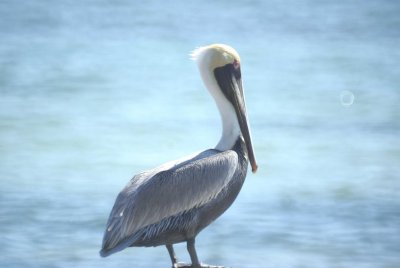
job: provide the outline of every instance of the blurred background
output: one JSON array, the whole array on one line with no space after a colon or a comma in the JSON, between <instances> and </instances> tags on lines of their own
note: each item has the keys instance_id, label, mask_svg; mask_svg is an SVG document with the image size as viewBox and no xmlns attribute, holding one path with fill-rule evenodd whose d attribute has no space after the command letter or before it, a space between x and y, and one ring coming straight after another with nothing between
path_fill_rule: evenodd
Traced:
<instances>
[{"instance_id":1,"label":"blurred background","mask_svg":"<svg viewBox=\"0 0 400 268\"><path fill-rule=\"evenodd\" d=\"M219 114L212 99L204 88L196 66L189 58L189 53L196 47L213 43L227 43L240 52L247 105L259 170L255 175L250 173L236 202L225 214L197 237L198 253L203 262L241 268L272 267L286 268L301 267L400 267L400 64L400 2L387 0L325 1L227 1L108 1L102 0L22 1L2 0L0 4L0 267L171 267L166 248L131 248L105 259L98 256L107 218L117 194L135 173L217 144L221 130ZM188 261L185 245L179 245L176 250L181 260Z\"/></svg>"}]
</instances>

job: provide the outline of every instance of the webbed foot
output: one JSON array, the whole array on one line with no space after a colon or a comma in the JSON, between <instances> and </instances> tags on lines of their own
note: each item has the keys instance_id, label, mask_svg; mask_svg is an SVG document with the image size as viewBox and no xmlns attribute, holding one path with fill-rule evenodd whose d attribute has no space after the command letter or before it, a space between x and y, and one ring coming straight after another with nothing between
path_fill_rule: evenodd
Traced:
<instances>
[{"instance_id":1,"label":"webbed foot","mask_svg":"<svg viewBox=\"0 0 400 268\"><path fill-rule=\"evenodd\" d=\"M175 263L173 268L226 268L222 266L216 266L205 264L200 264L200 266L198 265L193 265L185 263Z\"/></svg>"},{"instance_id":2,"label":"webbed foot","mask_svg":"<svg viewBox=\"0 0 400 268\"><path fill-rule=\"evenodd\" d=\"M184 263L178 262L174 264L173 267L174 268L187 268L191 267L191 265L186 263Z\"/></svg>"}]
</instances>

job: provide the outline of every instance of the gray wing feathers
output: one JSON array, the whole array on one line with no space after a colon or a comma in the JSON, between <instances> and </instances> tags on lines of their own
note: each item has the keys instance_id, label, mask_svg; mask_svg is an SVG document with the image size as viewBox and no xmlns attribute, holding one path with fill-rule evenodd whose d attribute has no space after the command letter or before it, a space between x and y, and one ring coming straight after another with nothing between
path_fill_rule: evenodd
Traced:
<instances>
[{"instance_id":1,"label":"gray wing feathers","mask_svg":"<svg viewBox=\"0 0 400 268\"><path fill-rule=\"evenodd\" d=\"M103 241L103 250L112 249L125 239L130 236L141 228L158 222L163 219L205 204L216 196L225 187L232 177L236 169L238 162L238 157L235 151L225 151L203 158L191 161L187 161L183 164L175 165L169 169L159 171L156 169L136 175L124 189L120 193L117 198L109 218Z\"/></svg>"}]
</instances>

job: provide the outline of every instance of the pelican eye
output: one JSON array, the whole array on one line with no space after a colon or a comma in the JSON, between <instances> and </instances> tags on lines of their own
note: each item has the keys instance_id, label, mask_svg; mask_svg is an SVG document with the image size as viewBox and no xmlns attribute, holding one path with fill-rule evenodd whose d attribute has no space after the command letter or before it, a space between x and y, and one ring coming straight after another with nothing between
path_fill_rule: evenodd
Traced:
<instances>
[{"instance_id":1,"label":"pelican eye","mask_svg":"<svg viewBox=\"0 0 400 268\"><path fill-rule=\"evenodd\" d=\"M232 66L230 67L234 76L237 80L241 79L241 73L240 66L240 62L235 59L234 59L233 63L229 66Z\"/></svg>"},{"instance_id":2,"label":"pelican eye","mask_svg":"<svg viewBox=\"0 0 400 268\"><path fill-rule=\"evenodd\" d=\"M240 68L240 65L239 60L238 62L235 58L233 62L234 69L235 68L236 69Z\"/></svg>"}]
</instances>

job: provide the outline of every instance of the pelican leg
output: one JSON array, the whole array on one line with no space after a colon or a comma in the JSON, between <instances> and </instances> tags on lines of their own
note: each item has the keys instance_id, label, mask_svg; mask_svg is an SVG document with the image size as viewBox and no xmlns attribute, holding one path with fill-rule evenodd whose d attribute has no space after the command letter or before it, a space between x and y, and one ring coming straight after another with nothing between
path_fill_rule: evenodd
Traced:
<instances>
[{"instance_id":1,"label":"pelican leg","mask_svg":"<svg viewBox=\"0 0 400 268\"><path fill-rule=\"evenodd\" d=\"M183 268L188 267L186 268L193 267L188 264L184 263L178 263L178 261L172 244L167 244L166 246L169 253L170 258L172 263L172 268Z\"/></svg>"},{"instance_id":2,"label":"pelican leg","mask_svg":"<svg viewBox=\"0 0 400 268\"><path fill-rule=\"evenodd\" d=\"M168 251L172 264L172 267L175 268L177 263L177 258L174 251L173 246L174 245L168 244L167 243L166 247Z\"/></svg>"},{"instance_id":3,"label":"pelican leg","mask_svg":"<svg viewBox=\"0 0 400 268\"><path fill-rule=\"evenodd\" d=\"M187 241L187 249L189 253L192 263L192 267L195 268L201 267L201 265L198 259L195 247L195 238L192 238Z\"/></svg>"},{"instance_id":4,"label":"pelican leg","mask_svg":"<svg viewBox=\"0 0 400 268\"><path fill-rule=\"evenodd\" d=\"M205 264L201 264L198 259L195 247L195 238L192 238L187 241L187 249L189 253L192 263L192 265L190 266L185 266L183 267L198 268L225 268L222 266L214 266Z\"/></svg>"}]
</instances>

